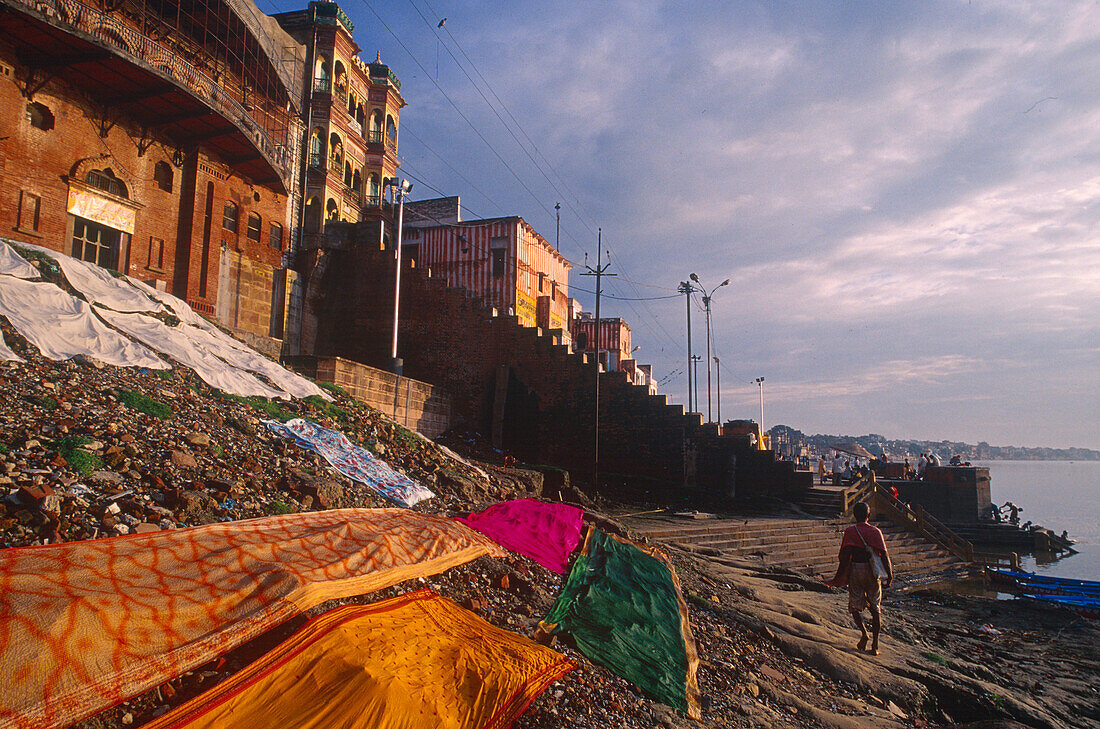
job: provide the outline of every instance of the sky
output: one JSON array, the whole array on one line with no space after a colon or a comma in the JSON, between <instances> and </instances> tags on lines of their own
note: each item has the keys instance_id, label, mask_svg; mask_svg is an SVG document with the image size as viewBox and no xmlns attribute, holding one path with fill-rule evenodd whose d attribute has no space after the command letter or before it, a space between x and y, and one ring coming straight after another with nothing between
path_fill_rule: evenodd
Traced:
<instances>
[{"instance_id":1,"label":"sky","mask_svg":"<svg viewBox=\"0 0 1100 729\"><path fill-rule=\"evenodd\" d=\"M764 377L764 425L786 424L806 432L976 442L1004 445L1100 448L1100 4L1091 1L971 2L571 2L420 0L343 0L366 61L378 53L402 81L401 171L415 183L411 199L458 194L467 219L517 214L554 242L554 204L561 202L561 252L575 264L569 290L591 312L593 280L575 275L595 262L597 226L611 255L601 313L629 321L639 361L649 363L674 403L687 403L685 301L675 290L694 271L708 290L730 278L712 297L712 354L718 358L722 418L761 418L757 377ZM706 355L703 311L695 296L692 317L694 351ZM302 6L292 0L259 0L268 13ZM701 411L707 412L705 361L699 369Z\"/></svg>"}]
</instances>

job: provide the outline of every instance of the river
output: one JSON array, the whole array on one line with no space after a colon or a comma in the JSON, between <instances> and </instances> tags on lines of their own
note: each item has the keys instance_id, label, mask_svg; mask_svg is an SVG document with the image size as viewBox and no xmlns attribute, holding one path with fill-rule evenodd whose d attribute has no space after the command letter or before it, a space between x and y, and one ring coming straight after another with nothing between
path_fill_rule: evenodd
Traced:
<instances>
[{"instance_id":1,"label":"river","mask_svg":"<svg viewBox=\"0 0 1100 729\"><path fill-rule=\"evenodd\" d=\"M1054 576L1094 580L1100 580L1100 461L976 461L972 465L989 467L992 501L999 505L1011 500L1022 508L1021 521L1031 520L1058 533L1066 530L1077 543L1075 547L1080 553L1053 561L1029 555L1022 558L1024 569Z\"/></svg>"}]
</instances>

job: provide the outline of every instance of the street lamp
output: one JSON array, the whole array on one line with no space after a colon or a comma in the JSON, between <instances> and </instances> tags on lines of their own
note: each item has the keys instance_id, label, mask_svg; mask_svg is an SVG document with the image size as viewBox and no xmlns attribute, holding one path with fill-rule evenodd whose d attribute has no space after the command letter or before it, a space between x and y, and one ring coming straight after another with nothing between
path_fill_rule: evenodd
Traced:
<instances>
[{"instance_id":1,"label":"street lamp","mask_svg":"<svg viewBox=\"0 0 1100 729\"><path fill-rule=\"evenodd\" d=\"M758 385L759 389L760 417L761 445L763 447L764 431L764 409L763 388L763 384L766 379L762 376L756 378L755 381Z\"/></svg>"},{"instance_id":2,"label":"street lamp","mask_svg":"<svg viewBox=\"0 0 1100 729\"><path fill-rule=\"evenodd\" d=\"M695 283L700 285L700 292L704 293L702 300L705 308L707 343L707 369L708 385L707 387L708 399L707 422L712 422L711 409L712 398L711 377L712 373L711 366L711 305L713 294L720 288L729 285L731 280L727 279L712 289L708 293L701 283L697 275L692 273L690 277Z\"/></svg>"},{"instance_id":3,"label":"street lamp","mask_svg":"<svg viewBox=\"0 0 1100 729\"><path fill-rule=\"evenodd\" d=\"M718 356L714 356L713 359L715 365L716 381L716 386L717 420L720 426L722 422L721 415L721 409L720 405L721 401L720 370L720 361Z\"/></svg>"},{"instance_id":4,"label":"street lamp","mask_svg":"<svg viewBox=\"0 0 1100 729\"><path fill-rule=\"evenodd\" d=\"M398 219L396 239L396 265L394 303L394 313L391 356L391 370L398 376L402 375L403 361L397 357L399 319L399 305L401 278L402 256L403 210L406 197L412 188L412 183L407 180L400 180L395 177L389 180L389 184L393 187L398 203Z\"/></svg>"}]
</instances>

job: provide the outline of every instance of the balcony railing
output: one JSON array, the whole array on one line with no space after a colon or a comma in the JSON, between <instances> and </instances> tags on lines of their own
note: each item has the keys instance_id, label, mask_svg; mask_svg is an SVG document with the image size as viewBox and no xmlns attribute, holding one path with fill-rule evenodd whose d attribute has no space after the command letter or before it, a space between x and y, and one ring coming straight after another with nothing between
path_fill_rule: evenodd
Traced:
<instances>
[{"instance_id":1,"label":"balcony railing","mask_svg":"<svg viewBox=\"0 0 1100 729\"><path fill-rule=\"evenodd\" d=\"M341 176L344 172L342 160L338 158L334 157L330 157L328 165L330 170Z\"/></svg>"},{"instance_id":2,"label":"balcony railing","mask_svg":"<svg viewBox=\"0 0 1100 729\"><path fill-rule=\"evenodd\" d=\"M279 172L284 181L290 179L294 163L291 146L285 142L277 142L230 92L171 48L161 44L108 14L75 0L12 0L25 6L29 12L44 16L94 38L98 44L110 47L142 62L172 79L221 115L235 124L265 156ZM219 67L212 57L208 62L209 67ZM294 125L289 124L292 135Z\"/></svg>"},{"instance_id":3,"label":"balcony railing","mask_svg":"<svg viewBox=\"0 0 1100 729\"><path fill-rule=\"evenodd\" d=\"M368 142L373 143L382 143L384 136L382 130L373 130L368 132L366 138Z\"/></svg>"},{"instance_id":4,"label":"balcony railing","mask_svg":"<svg viewBox=\"0 0 1100 729\"><path fill-rule=\"evenodd\" d=\"M396 154L397 150L397 143L396 139L391 138L387 135L385 138L385 145L387 149L391 152Z\"/></svg>"},{"instance_id":5,"label":"balcony railing","mask_svg":"<svg viewBox=\"0 0 1100 729\"><path fill-rule=\"evenodd\" d=\"M382 199L380 195L374 194L376 195L368 195L364 196L364 205L371 207L379 207Z\"/></svg>"},{"instance_id":6,"label":"balcony railing","mask_svg":"<svg viewBox=\"0 0 1100 729\"><path fill-rule=\"evenodd\" d=\"M343 191L344 198L348 201L357 206L361 206L363 202L363 196L361 192L351 187L345 187Z\"/></svg>"},{"instance_id":7,"label":"balcony railing","mask_svg":"<svg viewBox=\"0 0 1100 729\"><path fill-rule=\"evenodd\" d=\"M313 88L315 93L322 93L326 94L331 92L331 80L327 78L315 78Z\"/></svg>"},{"instance_id":8,"label":"balcony railing","mask_svg":"<svg viewBox=\"0 0 1100 729\"><path fill-rule=\"evenodd\" d=\"M313 168L324 169L324 157L323 153L317 152L309 154L309 166Z\"/></svg>"}]
</instances>

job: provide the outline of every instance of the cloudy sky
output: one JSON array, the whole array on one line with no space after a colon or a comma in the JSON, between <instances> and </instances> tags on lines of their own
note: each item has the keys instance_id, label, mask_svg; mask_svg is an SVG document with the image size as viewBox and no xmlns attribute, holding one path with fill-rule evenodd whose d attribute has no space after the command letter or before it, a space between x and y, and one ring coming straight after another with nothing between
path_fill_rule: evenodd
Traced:
<instances>
[{"instance_id":1,"label":"cloudy sky","mask_svg":"<svg viewBox=\"0 0 1100 729\"><path fill-rule=\"evenodd\" d=\"M629 320L640 352L677 403L686 403L685 301L674 290L693 271L709 287L732 280L713 296L713 349L721 359L722 418L760 416L754 377L765 376L765 427L781 422L811 433L863 434L1035 446L1100 446L1100 5L1091 1L1011 2L571 2L420 0L343 0L365 58L379 51L401 79L406 100L400 149L404 172L418 182L412 198L459 194L468 218L519 214L553 241L555 202L562 203L561 249L579 268L594 256L596 225L612 251L608 295L652 301L604 300L603 311ZM585 308L592 309L591 280L573 276L572 289ZM703 316L697 307L692 316L695 351L705 353ZM260 0L265 11L292 9L292 0ZM705 371L700 369L700 402L706 411Z\"/></svg>"}]
</instances>

